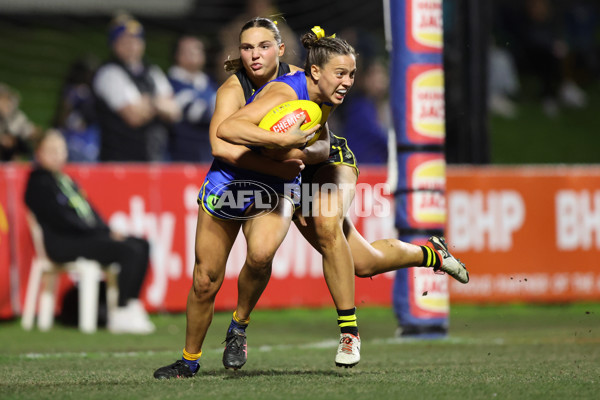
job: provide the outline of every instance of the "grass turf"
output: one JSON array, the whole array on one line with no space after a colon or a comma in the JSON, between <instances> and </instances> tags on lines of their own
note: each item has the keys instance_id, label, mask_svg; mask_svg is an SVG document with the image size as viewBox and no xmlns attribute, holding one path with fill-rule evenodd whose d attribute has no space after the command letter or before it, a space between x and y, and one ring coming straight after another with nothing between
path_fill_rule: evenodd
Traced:
<instances>
[{"instance_id":1,"label":"grass turf","mask_svg":"<svg viewBox=\"0 0 600 400\"><path fill-rule=\"evenodd\" d=\"M93 335L83 335L75 329L57 326L50 332L23 332L17 320L0 324L0 399L49 398L74 399L158 399L195 397L205 399L365 399L394 398L465 399L508 398L512 399L595 398L600 382L600 303L557 306L453 306L451 314L451 334L448 339L431 341L394 340L395 318L388 308L360 308L358 314L363 342L361 363L353 369L338 369L334 365L337 331L334 311L329 309L305 310L255 311L249 330L249 362L241 371L227 371L221 365L222 342L230 317L230 313L217 313L204 346L201 373L192 379L158 381L152 378L153 370L180 357L184 338L185 320L184 315L159 315L152 317L158 328L155 334L143 337L128 335L114 336L103 330Z\"/></svg>"},{"instance_id":2,"label":"grass turf","mask_svg":"<svg viewBox=\"0 0 600 400\"><path fill-rule=\"evenodd\" d=\"M518 114L514 119L508 119L491 115L489 121L490 130L491 164L574 164L597 164L600 160L597 150L600 146L600 135L594 134L600 130L600 122L597 115L600 108L600 86L597 82L584 88L588 96L588 105L581 109L562 108L557 116L552 118L546 116L543 112L540 100L530 94L517 102ZM529 92L535 91L528 88Z\"/></svg>"}]
</instances>

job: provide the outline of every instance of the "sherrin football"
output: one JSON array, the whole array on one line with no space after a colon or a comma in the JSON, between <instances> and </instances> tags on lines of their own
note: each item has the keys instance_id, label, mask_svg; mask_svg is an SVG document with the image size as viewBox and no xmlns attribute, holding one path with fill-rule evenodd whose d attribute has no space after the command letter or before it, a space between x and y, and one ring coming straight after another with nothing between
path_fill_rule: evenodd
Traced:
<instances>
[{"instance_id":1,"label":"sherrin football","mask_svg":"<svg viewBox=\"0 0 600 400\"><path fill-rule=\"evenodd\" d=\"M280 104L267 113L259 123L259 127L268 130L278 133L285 132L295 124L301 116L305 116L305 120L301 127L303 131L311 128L320 123L322 115L321 109L319 105L309 100L294 100ZM307 146L311 145L319 139L320 130L308 141Z\"/></svg>"}]
</instances>

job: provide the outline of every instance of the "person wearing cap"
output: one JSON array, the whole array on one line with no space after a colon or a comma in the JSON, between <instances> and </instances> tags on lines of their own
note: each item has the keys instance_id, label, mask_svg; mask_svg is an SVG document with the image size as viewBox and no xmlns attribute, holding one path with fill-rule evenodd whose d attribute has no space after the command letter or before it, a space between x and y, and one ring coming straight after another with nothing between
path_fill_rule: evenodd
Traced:
<instances>
[{"instance_id":1,"label":"person wearing cap","mask_svg":"<svg viewBox=\"0 0 600 400\"><path fill-rule=\"evenodd\" d=\"M97 108L101 131L100 150L100 161L134 161L138 162L157 161L165 161L167 153L168 125L180 119L181 111L174 99L172 89L165 75L158 66L150 64L144 60L145 45L144 30L141 24L130 16L117 16L109 26L108 40L111 51L111 58L97 70L93 82L93 88L97 101Z\"/></svg>"}]
</instances>

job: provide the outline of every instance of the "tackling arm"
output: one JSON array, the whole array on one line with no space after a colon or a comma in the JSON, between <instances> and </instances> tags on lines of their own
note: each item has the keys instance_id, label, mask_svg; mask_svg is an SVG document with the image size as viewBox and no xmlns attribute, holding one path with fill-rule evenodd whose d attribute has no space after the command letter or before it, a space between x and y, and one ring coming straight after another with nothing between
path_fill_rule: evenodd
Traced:
<instances>
[{"instance_id":1,"label":"tackling arm","mask_svg":"<svg viewBox=\"0 0 600 400\"><path fill-rule=\"evenodd\" d=\"M216 100L215 111L212 118L209 130L211 147L213 156L231 164L246 169L251 170L265 174L277 176L286 179L291 179L299 174L305 165L298 159L281 162L261 155L245 146L229 143L217 137L217 129L222 122L244 106L244 94L237 78L232 75L219 89L217 93Z\"/></svg>"},{"instance_id":2,"label":"tackling arm","mask_svg":"<svg viewBox=\"0 0 600 400\"><path fill-rule=\"evenodd\" d=\"M300 129L305 117L300 118L295 125L284 133L276 134L258 127L262 117L274 108L284 102L297 99L295 92L287 84L271 83L264 88L256 99L222 122L217 129L217 137L231 143L244 145L261 146L283 149L299 148L306 144L313 133L319 129L319 124L305 131Z\"/></svg>"}]
</instances>

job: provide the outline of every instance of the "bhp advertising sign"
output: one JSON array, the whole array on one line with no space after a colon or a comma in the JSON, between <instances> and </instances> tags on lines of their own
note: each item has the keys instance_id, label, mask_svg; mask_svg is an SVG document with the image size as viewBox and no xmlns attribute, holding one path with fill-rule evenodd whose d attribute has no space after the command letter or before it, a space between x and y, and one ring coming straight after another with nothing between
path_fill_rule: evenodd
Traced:
<instances>
[{"instance_id":1,"label":"bhp advertising sign","mask_svg":"<svg viewBox=\"0 0 600 400\"><path fill-rule=\"evenodd\" d=\"M448 304L441 294L449 284L451 302L497 302L530 301L543 302L600 300L600 167L447 167L432 155L423 155L418 159L405 160L412 168L408 178L420 189L434 189L444 181L442 171L446 171L446 205L439 208L447 210L446 234L452 253L465 262L470 271L471 281L465 286L445 276L430 276L411 280L414 286L410 305L433 317L445 314ZM198 207L196 199L207 170L206 166L177 165L152 166L134 165L69 166L69 172L88 194L94 204L115 230L148 238L151 243L151 267L143 288L142 299L151 310L184 311L194 266L194 241ZM8 318L17 313L25 292L33 250L25 219L23 193L28 169L27 165L4 165L0 170L0 318ZM258 307L331 306L332 302L323 277L321 258L293 226L276 256L271 280L259 303ZM392 198L385 183L386 169L362 167L356 197L348 215L368 242L395 237ZM237 297L237 278L246 254L245 243L241 234L229 257L225 281L217 298L217 309L233 309ZM374 277L356 280L356 304L391 304L392 272ZM61 287L63 291L70 282L65 275Z\"/></svg>"},{"instance_id":2,"label":"bhp advertising sign","mask_svg":"<svg viewBox=\"0 0 600 400\"><path fill-rule=\"evenodd\" d=\"M508 300L538 301L600 300L600 167L543 167L475 168L448 168L447 194L448 222L446 231L453 253L466 263L470 270L471 282L467 285L451 283L451 299L458 300L499 302Z\"/></svg>"}]
</instances>

